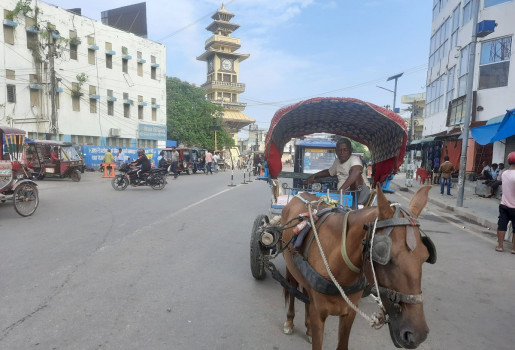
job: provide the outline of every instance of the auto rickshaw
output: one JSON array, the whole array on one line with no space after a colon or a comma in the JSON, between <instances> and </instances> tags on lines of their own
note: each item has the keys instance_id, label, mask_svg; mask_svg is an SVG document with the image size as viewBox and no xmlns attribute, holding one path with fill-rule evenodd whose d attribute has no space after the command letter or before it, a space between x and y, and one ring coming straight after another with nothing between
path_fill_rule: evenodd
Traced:
<instances>
[{"instance_id":1,"label":"auto rickshaw","mask_svg":"<svg viewBox=\"0 0 515 350\"><path fill-rule=\"evenodd\" d=\"M40 179L47 177L56 177L60 178L69 177L75 182L81 181L81 171L84 167L84 161L77 152L73 144L69 142L50 140L31 140L27 139L27 145L25 149L25 161L34 176Z\"/></svg>"},{"instance_id":2,"label":"auto rickshaw","mask_svg":"<svg viewBox=\"0 0 515 350\"><path fill-rule=\"evenodd\" d=\"M175 149L179 152L178 171L181 172L185 172L188 174L194 174L194 165L192 149L185 147L176 147ZM171 153L173 148L164 148L163 150L165 153L165 157L167 160L167 162L171 164Z\"/></svg>"},{"instance_id":3,"label":"auto rickshaw","mask_svg":"<svg viewBox=\"0 0 515 350\"><path fill-rule=\"evenodd\" d=\"M4 203L9 199L13 200L14 207L17 213L22 216L29 216L33 214L37 208L39 201L37 185L31 178L26 166L23 162L23 152L25 144L25 131L10 127L0 126L0 202Z\"/></svg>"},{"instance_id":4,"label":"auto rickshaw","mask_svg":"<svg viewBox=\"0 0 515 350\"><path fill-rule=\"evenodd\" d=\"M192 148L193 168L193 172L196 173L197 171L201 171L206 172L206 169L205 156L207 153L207 149L196 148Z\"/></svg>"}]
</instances>

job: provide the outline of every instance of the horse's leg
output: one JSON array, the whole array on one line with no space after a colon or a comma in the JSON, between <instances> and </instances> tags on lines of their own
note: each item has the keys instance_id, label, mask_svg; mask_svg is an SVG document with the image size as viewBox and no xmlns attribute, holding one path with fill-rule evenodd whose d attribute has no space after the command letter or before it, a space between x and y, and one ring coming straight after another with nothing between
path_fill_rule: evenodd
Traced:
<instances>
[{"instance_id":1,"label":"horse's leg","mask_svg":"<svg viewBox=\"0 0 515 350\"><path fill-rule=\"evenodd\" d=\"M339 324L338 341L337 350L348 350L348 345L351 328L353 324L356 314L355 310L350 310L349 314L345 315L339 317Z\"/></svg>"},{"instance_id":2,"label":"horse's leg","mask_svg":"<svg viewBox=\"0 0 515 350\"><path fill-rule=\"evenodd\" d=\"M291 293L287 292L285 288L285 300L288 304L287 319L283 326L283 330L284 334L289 334L287 335L293 334L293 329L294 325L293 320L295 316L295 310L294 306L295 296ZM298 283L286 267L286 274L285 278L294 288L298 288Z\"/></svg>"},{"instance_id":3,"label":"horse's leg","mask_svg":"<svg viewBox=\"0 0 515 350\"><path fill-rule=\"evenodd\" d=\"M308 340L309 343L312 343L312 335L310 317L309 308L309 304L306 303L305 306L305 321L306 333ZM307 292L305 288L303 288L303 291L306 295L307 293Z\"/></svg>"},{"instance_id":4,"label":"horse's leg","mask_svg":"<svg viewBox=\"0 0 515 350\"><path fill-rule=\"evenodd\" d=\"M310 316L310 323L312 335L312 350L322 350L322 346L323 342L325 321L327 316L326 314L321 314L315 309L314 302L312 301L309 312Z\"/></svg>"}]
</instances>

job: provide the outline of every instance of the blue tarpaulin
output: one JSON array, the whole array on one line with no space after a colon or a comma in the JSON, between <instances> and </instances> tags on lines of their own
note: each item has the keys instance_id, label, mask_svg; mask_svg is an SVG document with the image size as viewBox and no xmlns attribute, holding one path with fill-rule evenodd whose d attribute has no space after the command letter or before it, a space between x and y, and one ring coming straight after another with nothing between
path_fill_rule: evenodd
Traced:
<instances>
[{"instance_id":1,"label":"blue tarpaulin","mask_svg":"<svg viewBox=\"0 0 515 350\"><path fill-rule=\"evenodd\" d=\"M502 121L498 123L489 124L471 129L472 136L477 143L481 145L485 145L491 143L504 139L513 135L515 135L515 109L511 109L513 110L508 110Z\"/></svg>"}]
</instances>

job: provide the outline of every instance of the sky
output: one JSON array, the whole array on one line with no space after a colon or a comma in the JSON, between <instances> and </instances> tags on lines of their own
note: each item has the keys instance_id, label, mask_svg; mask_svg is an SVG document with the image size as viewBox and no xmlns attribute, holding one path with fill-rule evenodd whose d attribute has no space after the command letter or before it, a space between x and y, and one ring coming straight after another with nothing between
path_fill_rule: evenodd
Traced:
<instances>
[{"instance_id":1,"label":"sky","mask_svg":"<svg viewBox=\"0 0 515 350\"><path fill-rule=\"evenodd\" d=\"M225 9L236 15L231 21L241 26L231 35L241 39L242 46L237 52L250 54L249 58L240 64L239 82L246 84L246 91L239 95L239 102L248 103L244 113L255 119L260 129L267 129L274 114L280 107L313 97L350 97L360 99L380 106L393 105L394 80L386 81L389 76L404 73L398 80L396 106L401 108L400 116L409 117L408 106L400 104L401 96L425 92L432 9L432 0L225 0ZM206 63L195 59L204 52L204 42L213 34L205 29L212 22L211 15L221 8L222 0L146 0L148 39L164 44L167 48L167 63L166 74L199 86L206 81ZM100 21L101 11L142 2L126 0L91 0L85 1L49 0L45 2L64 8L81 7L83 16ZM247 137L246 130L239 132L240 139Z\"/></svg>"}]
</instances>

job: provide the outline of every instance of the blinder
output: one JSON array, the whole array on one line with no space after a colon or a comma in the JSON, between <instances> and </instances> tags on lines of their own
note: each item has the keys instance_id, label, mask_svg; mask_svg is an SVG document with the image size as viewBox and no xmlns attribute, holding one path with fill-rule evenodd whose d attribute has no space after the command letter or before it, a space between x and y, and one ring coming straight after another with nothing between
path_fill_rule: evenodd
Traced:
<instances>
[{"instance_id":1,"label":"blinder","mask_svg":"<svg viewBox=\"0 0 515 350\"><path fill-rule=\"evenodd\" d=\"M406 226L410 227L419 226L419 222L412 215L407 209L401 207L397 207L393 218L379 221L375 225L375 229L387 228L383 235L374 235L371 254L372 256L372 260L382 265L386 265L390 260L392 241L389 236L395 226ZM426 247L429 253L429 256L426 261L431 264L435 263L437 259L436 247L430 238L424 234L421 238L421 241ZM374 228L374 223L370 223L364 226L368 231L366 239L364 243L364 252L368 251L370 248L371 233ZM411 251L415 248L408 241L409 237L407 231L407 244ZM398 217L401 210L407 217L401 218Z\"/></svg>"},{"instance_id":2,"label":"blinder","mask_svg":"<svg viewBox=\"0 0 515 350\"><path fill-rule=\"evenodd\" d=\"M427 236L422 236L424 237L421 237L422 242L426 247L429 253L429 258L425 261L431 264L435 264L437 260L437 255L436 248L432 240Z\"/></svg>"}]
</instances>

